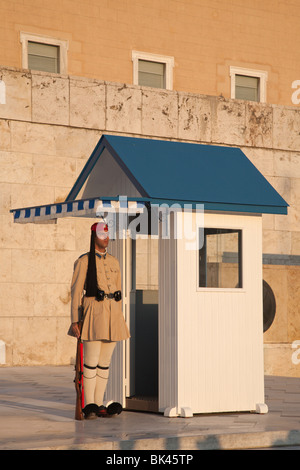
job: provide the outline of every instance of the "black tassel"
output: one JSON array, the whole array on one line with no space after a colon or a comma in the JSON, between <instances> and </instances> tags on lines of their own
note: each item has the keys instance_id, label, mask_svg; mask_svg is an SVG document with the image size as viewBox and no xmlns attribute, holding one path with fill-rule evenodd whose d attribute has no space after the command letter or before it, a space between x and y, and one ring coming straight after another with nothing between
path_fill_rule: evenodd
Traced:
<instances>
[{"instance_id":1,"label":"black tassel","mask_svg":"<svg viewBox=\"0 0 300 470\"><path fill-rule=\"evenodd\" d=\"M97 293L98 286L97 279L96 263L95 250L95 238L96 234L95 231L91 231L90 249L88 263L88 267L86 281L85 290L86 288L86 296L89 297L96 297Z\"/></svg>"}]
</instances>

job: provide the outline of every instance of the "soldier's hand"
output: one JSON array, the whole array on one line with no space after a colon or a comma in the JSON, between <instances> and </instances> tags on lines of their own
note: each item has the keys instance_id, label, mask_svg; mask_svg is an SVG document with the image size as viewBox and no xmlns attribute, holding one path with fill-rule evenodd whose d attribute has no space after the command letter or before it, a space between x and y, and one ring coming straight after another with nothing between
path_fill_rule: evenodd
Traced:
<instances>
[{"instance_id":1,"label":"soldier's hand","mask_svg":"<svg viewBox=\"0 0 300 470\"><path fill-rule=\"evenodd\" d=\"M73 324L72 322L71 329L72 327L72 332L76 338L79 338L80 336L80 331L78 325L77 321L76 323L75 321Z\"/></svg>"}]
</instances>

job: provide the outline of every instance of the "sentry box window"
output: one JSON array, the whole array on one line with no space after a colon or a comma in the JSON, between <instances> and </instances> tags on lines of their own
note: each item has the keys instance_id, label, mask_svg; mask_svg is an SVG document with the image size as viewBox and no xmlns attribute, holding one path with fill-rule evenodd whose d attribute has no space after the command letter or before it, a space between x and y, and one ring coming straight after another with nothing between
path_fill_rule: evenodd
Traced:
<instances>
[{"instance_id":1,"label":"sentry box window","mask_svg":"<svg viewBox=\"0 0 300 470\"><path fill-rule=\"evenodd\" d=\"M242 288L242 231L234 229L206 228L200 229L199 238L203 243L199 250L199 287L214 288Z\"/></svg>"}]
</instances>

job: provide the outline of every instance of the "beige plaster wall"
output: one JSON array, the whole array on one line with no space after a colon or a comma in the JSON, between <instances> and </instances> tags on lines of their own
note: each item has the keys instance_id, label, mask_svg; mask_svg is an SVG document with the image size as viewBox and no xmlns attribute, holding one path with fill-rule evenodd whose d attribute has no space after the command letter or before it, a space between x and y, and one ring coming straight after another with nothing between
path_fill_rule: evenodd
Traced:
<instances>
[{"instance_id":1,"label":"beige plaster wall","mask_svg":"<svg viewBox=\"0 0 300 470\"><path fill-rule=\"evenodd\" d=\"M299 218L300 192L300 110L290 107L230 100L225 98L154 89L70 76L60 76L11 68L1 68L0 75L6 86L6 103L0 105L0 215L1 219L0 240L0 340L5 341L6 365L53 364L69 364L75 353L74 339L65 336L69 325L70 283L74 260L89 247L89 220L69 219L60 220L57 224L25 225L14 224L9 209L51 203L64 200L103 132L226 145L239 146L257 167L290 204L289 215L263 215L263 252L273 254L300 255L300 222ZM299 311L300 291L300 266L268 266L264 267L264 277L274 290L277 301L277 315L269 331L265 333L265 371L283 375L300 375L300 365L292 361L293 342L300 339Z\"/></svg>"},{"instance_id":2,"label":"beige plaster wall","mask_svg":"<svg viewBox=\"0 0 300 470\"><path fill-rule=\"evenodd\" d=\"M230 65L268 72L267 103L292 105L292 83L300 78L299 74L300 50L297 45L299 38L300 4L294 0L277 1L237 0L233 2L226 0L83 0L55 0L48 2L41 0L1 0L0 5L0 65L23 68L20 38L20 32L35 34L68 41L67 74L133 84L132 50L174 57L174 90L216 96L222 94L225 98L230 98ZM58 119L63 119L63 113Z\"/></svg>"}]
</instances>

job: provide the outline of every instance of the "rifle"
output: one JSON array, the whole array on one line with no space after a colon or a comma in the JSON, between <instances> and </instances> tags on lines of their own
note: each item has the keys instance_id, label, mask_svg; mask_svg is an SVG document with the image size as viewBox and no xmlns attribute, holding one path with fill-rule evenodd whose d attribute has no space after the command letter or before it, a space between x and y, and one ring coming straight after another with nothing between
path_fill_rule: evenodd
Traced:
<instances>
[{"instance_id":1,"label":"rifle","mask_svg":"<svg viewBox=\"0 0 300 470\"><path fill-rule=\"evenodd\" d=\"M74 378L76 393L75 420L83 420L83 412L82 410L84 406L83 385L83 345L80 336L77 340L76 362L75 367L75 380ZM78 324L80 334L82 329L82 320Z\"/></svg>"}]
</instances>

